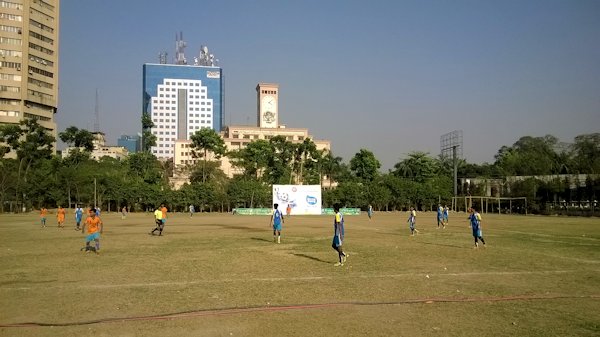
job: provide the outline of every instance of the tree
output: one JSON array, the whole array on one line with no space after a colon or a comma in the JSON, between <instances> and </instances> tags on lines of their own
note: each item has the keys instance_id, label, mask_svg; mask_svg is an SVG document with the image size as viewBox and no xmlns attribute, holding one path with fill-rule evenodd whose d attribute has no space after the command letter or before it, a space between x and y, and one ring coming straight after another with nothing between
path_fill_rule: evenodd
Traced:
<instances>
[{"instance_id":1,"label":"tree","mask_svg":"<svg viewBox=\"0 0 600 337\"><path fill-rule=\"evenodd\" d=\"M293 169L292 165L294 157L294 153L296 148L294 144L286 139L284 136L275 136L269 140L272 150L272 154L269 160L267 173L269 177L269 181L274 184L283 184L288 183L287 177L291 177Z\"/></svg>"},{"instance_id":2,"label":"tree","mask_svg":"<svg viewBox=\"0 0 600 337\"><path fill-rule=\"evenodd\" d=\"M585 134L575 137L575 142L573 145L573 153L576 169L579 173L588 174L600 174L600 133L594 133L592 134Z\"/></svg>"},{"instance_id":3,"label":"tree","mask_svg":"<svg viewBox=\"0 0 600 337\"><path fill-rule=\"evenodd\" d=\"M397 176L413 180L417 182L422 183L438 174L440 170L440 162L433 158L429 157L428 153L418 151L409 153L408 158L407 158L394 165L395 171L392 173Z\"/></svg>"},{"instance_id":4,"label":"tree","mask_svg":"<svg viewBox=\"0 0 600 337\"><path fill-rule=\"evenodd\" d=\"M154 155L147 152L141 152L135 153L129 155L126 161L127 172L132 177L137 177L148 184L160 184L162 180L162 168L158 160Z\"/></svg>"},{"instance_id":5,"label":"tree","mask_svg":"<svg viewBox=\"0 0 600 337\"><path fill-rule=\"evenodd\" d=\"M83 129L79 129L74 126L70 126L64 131L59 133L59 138L70 146L73 146L77 148L82 148L86 151L91 152L94 148L93 142L94 138L93 134L87 130Z\"/></svg>"},{"instance_id":6,"label":"tree","mask_svg":"<svg viewBox=\"0 0 600 337\"><path fill-rule=\"evenodd\" d=\"M150 152L151 147L156 146L156 141L157 137L153 134L152 135L151 129L155 126L150 115L146 113L143 113L141 118L142 126L142 152Z\"/></svg>"},{"instance_id":7,"label":"tree","mask_svg":"<svg viewBox=\"0 0 600 337\"><path fill-rule=\"evenodd\" d=\"M244 176L253 178L257 180L263 177L263 174L267 167L273 156L273 148L269 142L265 140L256 140L251 142L244 148L230 153L230 157L232 160L232 165L242 168L244 171Z\"/></svg>"},{"instance_id":8,"label":"tree","mask_svg":"<svg viewBox=\"0 0 600 337\"><path fill-rule=\"evenodd\" d=\"M0 126L0 142L9 145L2 148L2 153L6 153L11 150L15 151L19 163L17 177L15 196L17 203L21 195L24 203L26 200L23 191L23 185L26 184L30 168L41 160L50 158L53 152L53 146L55 139L47 130L38 123L36 119L26 118L20 121L19 125L6 125Z\"/></svg>"},{"instance_id":9,"label":"tree","mask_svg":"<svg viewBox=\"0 0 600 337\"><path fill-rule=\"evenodd\" d=\"M303 170L304 165L307 160L307 158L311 158L315 157L317 152L316 145L310 138L305 138L302 143L296 144L296 148L294 160L295 165L298 169L297 174L297 183L302 185L304 181Z\"/></svg>"},{"instance_id":10,"label":"tree","mask_svg":"<svg viewBox=\"0 0 600 337\"><path fill-rule=\"evenodd\" d=\"M330 150L324 156L322 162L322 173L326 176L329 183L329 188L331 188L333 181L337 181L342 172L342 158L334 155Z\"/></svg>"},{"instance_id":11,"label":"tree","mask_svg":"<svg viewBox=\"0 0 600 337\"><path fill-rule=\"evenodd\" d=\"M212 153L217 160L226 153L226 148L223 140L217 132L212 129L208 128L202 128L194 133L190 138L192 142L191 146L192 148L192 155L196 158L200 156L197 151L202 151L203 165L203 182L207 181L206 180L206 175L205 173L206 163L208 159L208 151Z\"/></svg>"},{"instance_id":12,"label":"tree","mask_svg":"<svg viewBox=\"0 0 600 337\"><path fill-rule=\"evenodd\" d=\"M355 176L364 181L370 182L374 180L378 175L378 171L382 164L376 158L374 154L370 151L365 149L361 149L350 161L350 168L355 175Z\"/></svg>"},{"instance_id":13,"label":"tree","mask_svg":"<svg viewBox=\"0 0 600 337\"><path fill-rule=\"evenodd\" d=\"M507 176L514 175L528 176L533 175L546 175L559 173L563 168L554 149L558 141L557 138L551 135L547 135L543 137L534 137L528 136L522 137L510 147L503 146L498 152L495 157L497 166L500 167L502 173Z\"/></svg>"}]
</instances>

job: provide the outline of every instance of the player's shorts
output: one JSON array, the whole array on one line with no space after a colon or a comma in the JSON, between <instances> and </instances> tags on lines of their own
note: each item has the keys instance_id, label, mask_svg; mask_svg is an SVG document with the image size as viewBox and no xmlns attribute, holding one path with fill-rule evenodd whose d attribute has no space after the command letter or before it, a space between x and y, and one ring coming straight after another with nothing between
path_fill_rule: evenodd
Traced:
<instances>
[{"instance_id":1,"label":"player's shorts","mask_svg":"<svg viewBox=\"0 0 600 337\"><path fill-rule=\"evenodd\" d=\"M82 219L81 217L76 217L76 223L79 224L81 223Z\"/></svg>"},{"instance_id":2,"label":"player's shorts","mask_svg":"<svg viewBox=\"0 0 600 337\"><path fill-rule=\"evenodd\" d=\"M472 233L474 237L480 237L482 233L481 231L482 230L477 227L472 229Z\"/></svg>"},{"instance_id":3,"label":"player's shorts","mask_svg":"<svg viewBox=\"0 0 600 337\"><path fill-rule=\"evenodd\" d=\"M100 239L100 234L99 232L95 232L95 233L90 234L86 237L86 241L91 241L95 240Z\"/></svg>"},{"instance_id":4,"label":"player's shorts","mask_svg":"<svg viewBox=\"0 0 600 337\"><path fill-rule=\"evenodd\" d=\"M448 220L448 216L446 215L444 215L443 218L443 220L447 221Z\"/></svg>"},{"instance_id":5,"label":"player's shorts","mask_svg":"<svg viewBox=\"0 0 600 337\"><path fill-rule=\"evenodd\" d=\"M273 229L279 231L281 231L282 228L281 223L277 224L274 223L273 225Z\"/></svg>"},{"instance_id":6,"label":"player's shorts","mask_svg":"<svg viewBox=\"0 0 600 337\"><path fill-rule=\"evenodd\" d=\"M333 237L332 245L333 247L337 247L342 246L342 241L340 237L336 235L336 236Z\"/></svg>"},{"instance_id":7,"label":"player's shorts","mask_svg":"<svg viewBox=\"0 0 600 337\"><path fill-rule=\"evenodd\" d=\"M164 219L161 219L162 224L164 225L166 223L166 219L162 218Z\"/></svg>"},{"instance_id":8,"label":"player's shorts","mask_svg":"<svg viewBox=\"0 0 600 337\"><path fill-rule=\"evenodd\" d=\"M409 220L409 227L411 230L415 228L415 223L414 222L410 222Z\"/></svg>"}]
</instances>

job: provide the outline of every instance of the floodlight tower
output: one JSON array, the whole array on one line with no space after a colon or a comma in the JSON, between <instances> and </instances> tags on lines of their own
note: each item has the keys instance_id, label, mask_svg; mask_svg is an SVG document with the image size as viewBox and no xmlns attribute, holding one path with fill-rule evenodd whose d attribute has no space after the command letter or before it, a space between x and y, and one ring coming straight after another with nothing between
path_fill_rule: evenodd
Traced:
<instances>
[{"instance_id":1,"label":"floodlight tower","mask_svg":"<svg viewBox=\"0 0 600 337\"><path fill-rule=\"evenodd\" d=\"M441 158L448 158L451 153L453 162L454 190L454 196L457 197L457 176L458 158L462 158L463 150L463 134L462 130L456 130L449 133L445 134L440 137Z\"/></svg>"}]
</instances>

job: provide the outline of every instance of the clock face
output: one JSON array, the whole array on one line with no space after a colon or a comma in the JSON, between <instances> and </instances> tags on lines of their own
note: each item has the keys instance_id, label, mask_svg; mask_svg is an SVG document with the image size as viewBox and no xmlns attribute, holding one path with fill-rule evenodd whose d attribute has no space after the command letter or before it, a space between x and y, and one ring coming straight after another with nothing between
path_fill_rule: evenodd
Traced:
<instances>
[{"instance_id":1,"label":"clock face","mask_svg":"<svg viewBox=\"0 0 600 337\"><path fill-rule=\"evenodd\" d=\"M264 112L267 111L276 112L276 104L275 97L273 96L267 95L262 98L262 104L261 104L263 113Z\"/></svg>"},{"instance_id":2,"label":"clock face","mask_svg":"<svg viewBox=\"0 0 600 337\"><path fill-rule=\"evenodd\" d=\"M261 104L261 109L262 119L264 124L271 124L275 123L277 110L276 100L275 96L267 95L262 97Z\"/></svg>"}]
</instances>

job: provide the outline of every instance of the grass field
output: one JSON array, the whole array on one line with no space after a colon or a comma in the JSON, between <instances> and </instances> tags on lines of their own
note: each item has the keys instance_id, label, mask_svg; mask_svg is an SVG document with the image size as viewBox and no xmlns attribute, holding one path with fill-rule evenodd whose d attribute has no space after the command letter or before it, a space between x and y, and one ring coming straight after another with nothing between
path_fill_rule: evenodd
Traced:
<instances>
[{"instance_id":1,"label":"grass field","mask_svg":"<svg viewBox=\"0 0 600 337\"><path fill-rule=\"evenodd\" d=\"M153 227L152 214L131 214L123 221L117 213L102 215L105 225L100 255L81 252L85 236L74 230L72 216L67 217L67 229L58 229L54 218L49 217L48 228L40 229L38 215L0 215L0 336L368 336L600 336L600 219L532 216L483 215L483 233L489 247L474 249L465 213L451 214L449 228L436 230L435 213L418 213L419 236L410 237L405 213L376 213L372 222L364 215L346 217L345 249L350 255L344 267L333 267L338 255L331 249L332 217L316 216L286 218L281 244L273 244L268 217L221 214L171 214L162 237L147 235Z\"/></svg>"}]
</instances>

